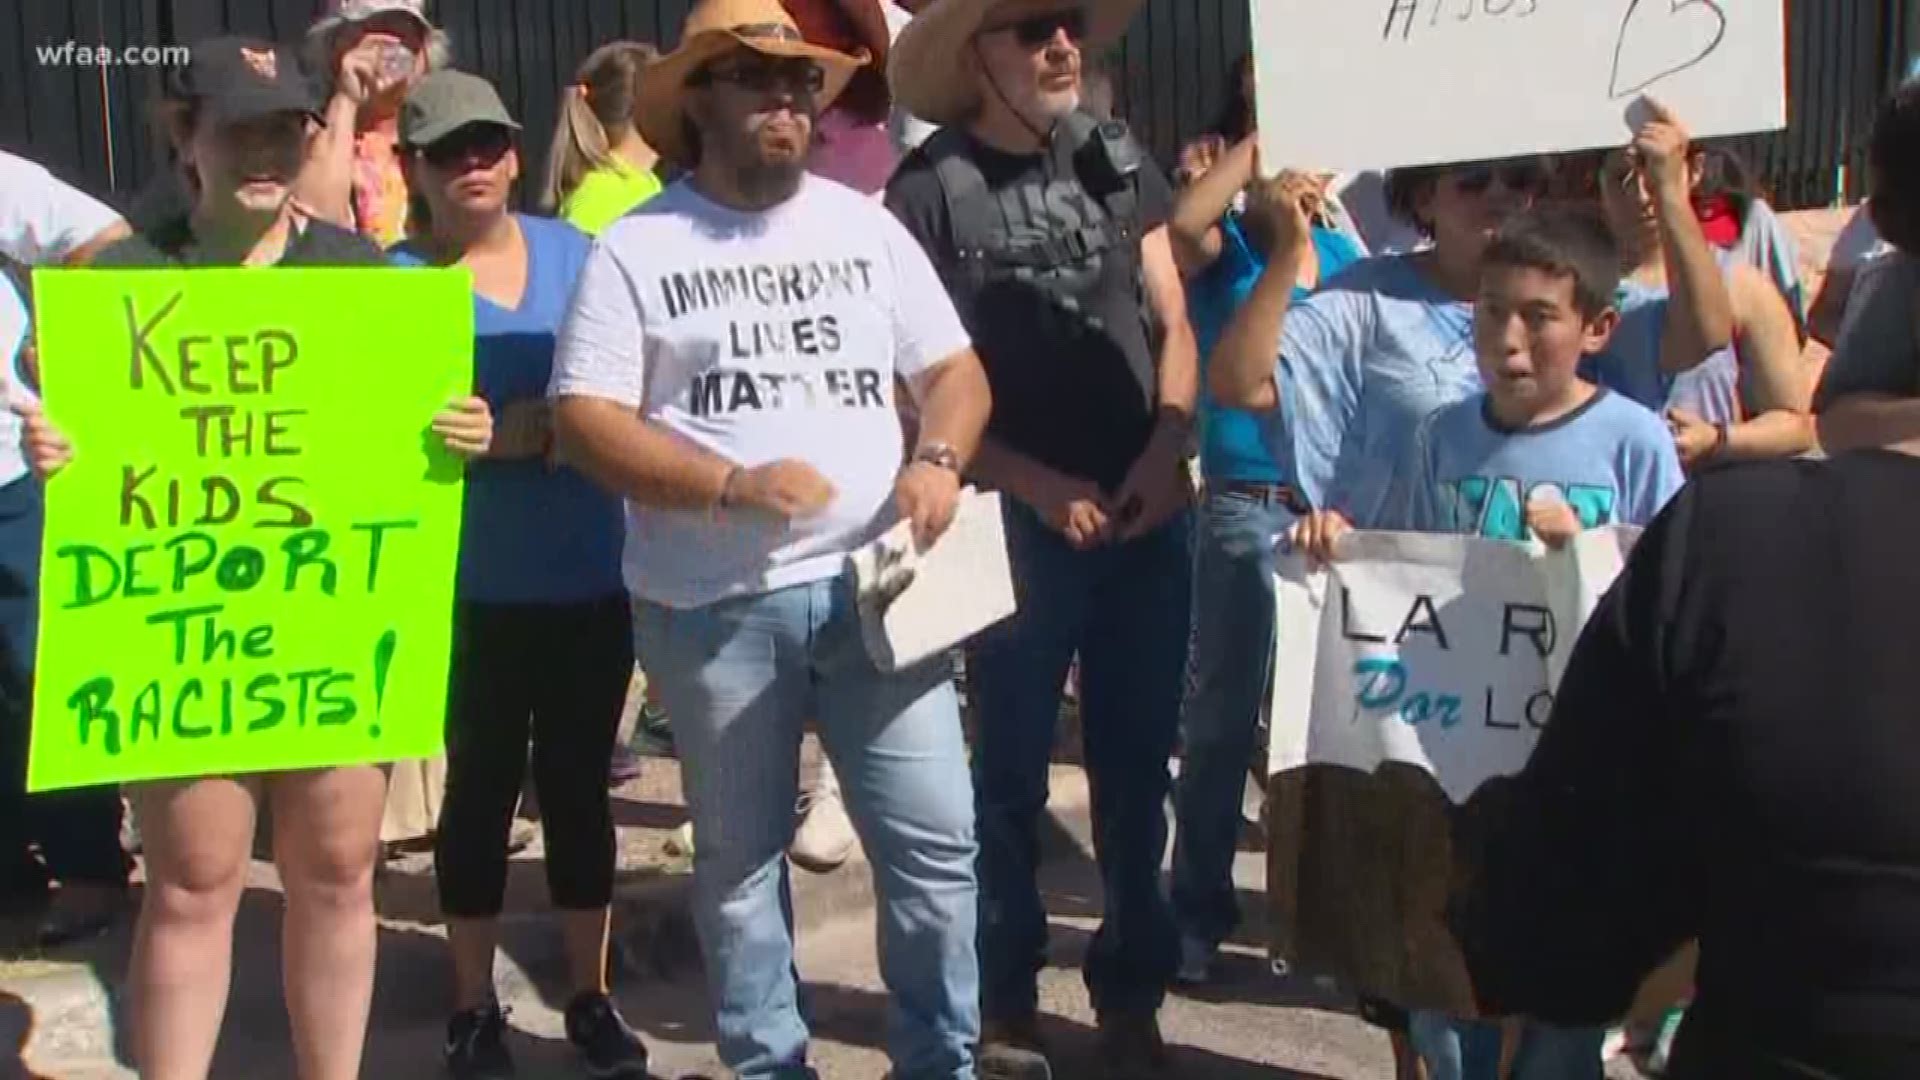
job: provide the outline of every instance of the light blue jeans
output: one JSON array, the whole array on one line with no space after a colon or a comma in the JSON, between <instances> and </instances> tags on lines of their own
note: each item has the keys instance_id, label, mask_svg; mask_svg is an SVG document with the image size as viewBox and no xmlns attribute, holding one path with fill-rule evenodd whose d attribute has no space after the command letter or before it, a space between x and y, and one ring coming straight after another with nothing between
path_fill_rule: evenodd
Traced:
<instances>
[{"instance_id":1,"label":"light blue jeans","mask_svg":"<svg viewBox=\"0 0 1920 1080\"><path fill-rule=\"evenodd\" d=\"M716 1012L720 1055L741 1080L812 1078L793 962L792 913L785 850L792 839L802 725L814 721L839 778L845 803L872 865L879 904L879 959L892 998L889 1049L898 1080L971 1080L980 1024L973 796L950 664L945 657L891 676L877 671L865 652L850 586L841 578L683 611L637 602L637 642L645 666L673 720L695 832L694 913Z\"/></svg>"},{"instance_id":2,"label":"light blue jeans","mask_svg":"<svg viewBox=\"0 0 1920 1080\"><path fill-rule=\"evenodd\" d=\"M1243 785L1256 755L1258 726L1268 699L1273 676L1275 605L1273 543L1296 519L1278 500L1218 489L1210 493L1197 529L1193 597L1194 640L1192 661L1193 685L1182 716L1182 763L1176 791L1177 834L1170 894L1182 936L1214 948L1234 932L1240 917L1232 871L1241 825Z\"/></svg>"},{"instance_id":3,"label":"light blue jeans","mask_svg":"<svg viewBox=\"0 0 1920 1080\"><path fill-rule=\"evenodd\" d=\"M1413 1047L1427 1065L1430 1080L1495 1080L1498 1076L1502 1033L1498 1022L1458 1020L1434 1011L1417 1011L1412 1014L1409 1034ZM1603 1028L1562 1027L1531 1021L1525 1023L1512 1074L1513 1080L1601 1080L1605 1072L1601 1056L1605 1033Z\"/></svg>"}]
</instances>

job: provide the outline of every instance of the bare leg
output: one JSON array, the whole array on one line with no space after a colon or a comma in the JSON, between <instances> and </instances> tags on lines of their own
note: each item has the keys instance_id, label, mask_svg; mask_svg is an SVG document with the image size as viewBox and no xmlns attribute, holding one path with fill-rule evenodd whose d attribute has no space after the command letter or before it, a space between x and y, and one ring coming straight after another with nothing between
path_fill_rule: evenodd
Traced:
<instances>
[{"instance_id":1,"label":"bare leg","mask_svg":"<svg viewBox=\"0 0 1920 1080\"><path fill-rule=\"evenodd\" d=\"M287 906L282 945L285 990L293 1036L297 1075L304 1080L354 1080L359 1074L373 987L377 930L372 899L372 877L386 788L385 772L376 767L362 766L278 775L272 781L276 857L286 891Z\"/></svg>"},{"instance_id":2,"label":"bare leg","mask_svg":"<svg viewBox=\"0 0 1920 1080\"><path fill-rule=\"evenodd\" d=\"M240 780L209 778L190 782L140 785L131 789L145 848L147 880L138 921L130 974L134 1059L140 1075L148 1080L203 1080L209 1073L229 993L233 921L244 888L256 816L255 793Z\"/></svg>"},{"instance_id":3,"label":"bare leg","mask_svg":"<svg viewBox=\"0 0 1920 1080\"><path fill-rule=\"evenodd\" d=\"M478 1008L488 1003L494 995L493 975L498 939L498 919L460 919L448 918L447 925L454 980L454 1007L456 1012L464 1012Z\"/></svg>"},{"instance_id":4,"label":"bare leg","mask_svg":"<svg viewBox=\"0 0 1920 1080\"><path fill-rule=\"evenodd\" d=\"M602 908L559 912L572 993L608 993L607 966L610 920L610 908Z\"/></svg>"}]
</instances>

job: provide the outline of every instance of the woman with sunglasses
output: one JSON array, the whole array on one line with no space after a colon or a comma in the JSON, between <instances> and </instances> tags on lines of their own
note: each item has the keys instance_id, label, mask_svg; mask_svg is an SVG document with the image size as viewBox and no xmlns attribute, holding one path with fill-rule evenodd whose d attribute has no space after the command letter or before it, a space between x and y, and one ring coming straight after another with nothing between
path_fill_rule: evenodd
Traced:
<instances>
[{"instance_id":1,"label":"woman with sunglasses","mask_svg":"<svg viewBox=\"0 0 1920 1080\"><path fill-rule=\"evenodd\" d=\"M144 843L146 881L131 967L133 1058L139 1075L155 1080L198 1080L208 1076L229 992L233 920L246 885L259 802L272 799L273 847L286 897L282 960L295 1059L292 1074L307 1080L348 1080L358 1075L373 985L376 928L371 889L385 779L377 766L353 766L257 776L220 776L128 786ZM381 254L369 241L296 210L290 194L308 147L317 106L293 56L266 43L225 38L198 44L160 118L195 201L192 211L105 250L94 265L105 268L382 266ZM471 397L432 419L432 430L458 455L477 456L492 442L492 419L483 400ZM26 406L26 449L35 472L49 478L71 461L76 450L36 406Z\"/></svg>"},{"instance_id":2,"label":"woman with sunglasses","mask_svg":"<svg viewBox=\"0 0 1920 1080\"><path fill-rule=\"evenodd\" d=\"M1297 462L1301 494L1317 513L1302 521L1311 535L1338 523L1350 528L1390 528L1389 487L1415 428L1430 412L1475 393L1480 385L1472 344L1472 304L1478 292L1481 254L1504 220L1529 206L1545 187L1546 171L1536 159L1403 169L1388 174L1388 200L1395 213L1418 227L1432 244L1420 252L1364 260L1296 304L1293 291L1311 250L1313 214L1324 196L1316 179L1295 173L1255 186L1247 217L1254 232L1267 238L1267 266L1223 335L1209 363L1209 390L1227 407L1283 413L1284 422L1267 430Z\"/></svg>"},{"instance_id":3,"label":"woman with sunglasses","mask_svg":"<svg viewBox=\"0 0 1920 1080\"><path fill-rule=\"evenodd\" d=\"M515 214L508 205L520 168L513 121L490 83L451 69L428 76L408 96L399 133L417 235L392 253L398 265L463 266L474 275L477 388L500 415L499 439L471 469L465 504L447 732L447 787L436 843L437 882L451 950L456 1009L445 1040L446 1066L457 1080L511 1075L504 1015L493 989L493 965L506 884L509 828L530 762L546 837L546 872L552 904L559 910L571 986L564 1027L593 1077L644 1077L647 1053L607 996L606 964L615 852L607 776L633 663L630 611L619 565L624 531L621 502L553 458L552 421L546 398L557 333L591 246L587 236L565 223Z\"/></svg>"},{"instance_id":4,"label":"woman with sunglasses","mask_svg":"<svg viewBox=\"0 0 1920 1080\"><path fill-rule=\"evenodd\" d=\"M1688 134L1678 118L1656 103L1653 116L1636 133L1631 146L1607 154L1600 168L1600 202L1622 252L1627 271L1619 302L1621 321L1607 350L1592 362L1591 378L1666 417L1684 464L1691 470L1714 461L1794 456L1812 450L1811 386L1801 359L1801 343L1790 307L1771 280L1737 258L1715 250L1693 211Z\"/></svg>"},{"instance_id":5,"label":"woman with sunglasses","mask_svg":"<svg viewBox=\"0 0 1920 1080\"><path fill-rule=\"evenodd\" d=\"M1481 385L1473 345L1473 302L1478 295L1482 256L1498 227L1541 195L1548 176L1540 161L1526 160L1394 170L1386 178L1388 205L1432 242L1423 251L1365 259L1326 282L1309 298L1295 299L1301 272L1311 258L1312 222L1323 195L1317 179L1293 172L1252 185L1246 217L1249 232L1264 239L1266 266L1208 360L1208 391L1225 407L1280 414L1277 422L1260 425L1273 458L1292 462L1297 493L1307 511L1292 528L1293 541L1310 552L1328 553L1336 536L1351 529L1400 529L1394 476L1424 418L1479 391ZM1420 1075L1410 1047L1408 1014L1393 1003L1367 997L1363 1012L1393 1034L1397 1074L1404 1080ZM1420 1028L1445 1032L1450 1025L1442 1014L1414 1014ZM1436 1077L1447 1076L1436 1050L1426 1055Z\"/></svg>"}]
</instances>

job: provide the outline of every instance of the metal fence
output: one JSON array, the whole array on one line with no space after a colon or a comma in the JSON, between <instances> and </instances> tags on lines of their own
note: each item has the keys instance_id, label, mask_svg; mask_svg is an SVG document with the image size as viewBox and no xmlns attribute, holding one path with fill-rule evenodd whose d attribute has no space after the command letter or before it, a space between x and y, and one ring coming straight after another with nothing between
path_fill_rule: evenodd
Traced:
<instances>
[{"instance_id":1,"label":"metal fence","mask_svg":"<svg viewBox=\"0 0 1920 1080\"><path fill-rule=\"evenodd\" d=\"M43 52L70 43L105 46L115 54L128 47L178 45L228 31L296 41L315 13L316 0L0 0L0 145L32 156L74 181L121 204L154 172L158 155L142 110L159 88L158 66L63 63ZM1790 0L1790 124L1784 133L1737 140L1777 202L1786 207L1818 206L1860 196L1864 183L1864 141L1877 107L1920 44L1920 0ZM493 80L527 129L527 144L537 169L552 129L559 90L593 45L617 38L648 40L670 48L692 0L438 0L438 19L451 35L459 63ZM1128 38L1102 61L1114 80L1117 104L1161 161L1171 163L1182 141L1205 129L1226 98L1229 67L1248 47L1250 0L1149 0Z\"/></svg>"}]
</instances>

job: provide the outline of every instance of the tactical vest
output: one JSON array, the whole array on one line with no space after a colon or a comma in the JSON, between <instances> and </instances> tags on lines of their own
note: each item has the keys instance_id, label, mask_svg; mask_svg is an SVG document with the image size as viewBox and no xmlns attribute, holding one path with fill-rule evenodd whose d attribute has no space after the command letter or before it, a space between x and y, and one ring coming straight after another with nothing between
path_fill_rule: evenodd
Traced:
<instances>
[{"instance_id":1,"label":"tactical vest","mask_svg":"<svg viewBox=\"0 0 1920 1080\"><path fill-rule=\"evenodd\" d=\"M969 154L969 138L957 128L946 128L931 136L922 149L933 164L947 210L958 271L975 291L990 281L1016 275L1021 269L1042 270L1081 262L1119 246L1139 244L1142 232L1135 176L1147 159L1123 123L1100 120L1077 110L1057 123L1048 149L1052 177L1074 177L1104 211L1104 221L1016 244L1008 235L983 172ZM1136 291L1140 291L1139 274L1136 270Z\"/></svg>"}]
</instances>

